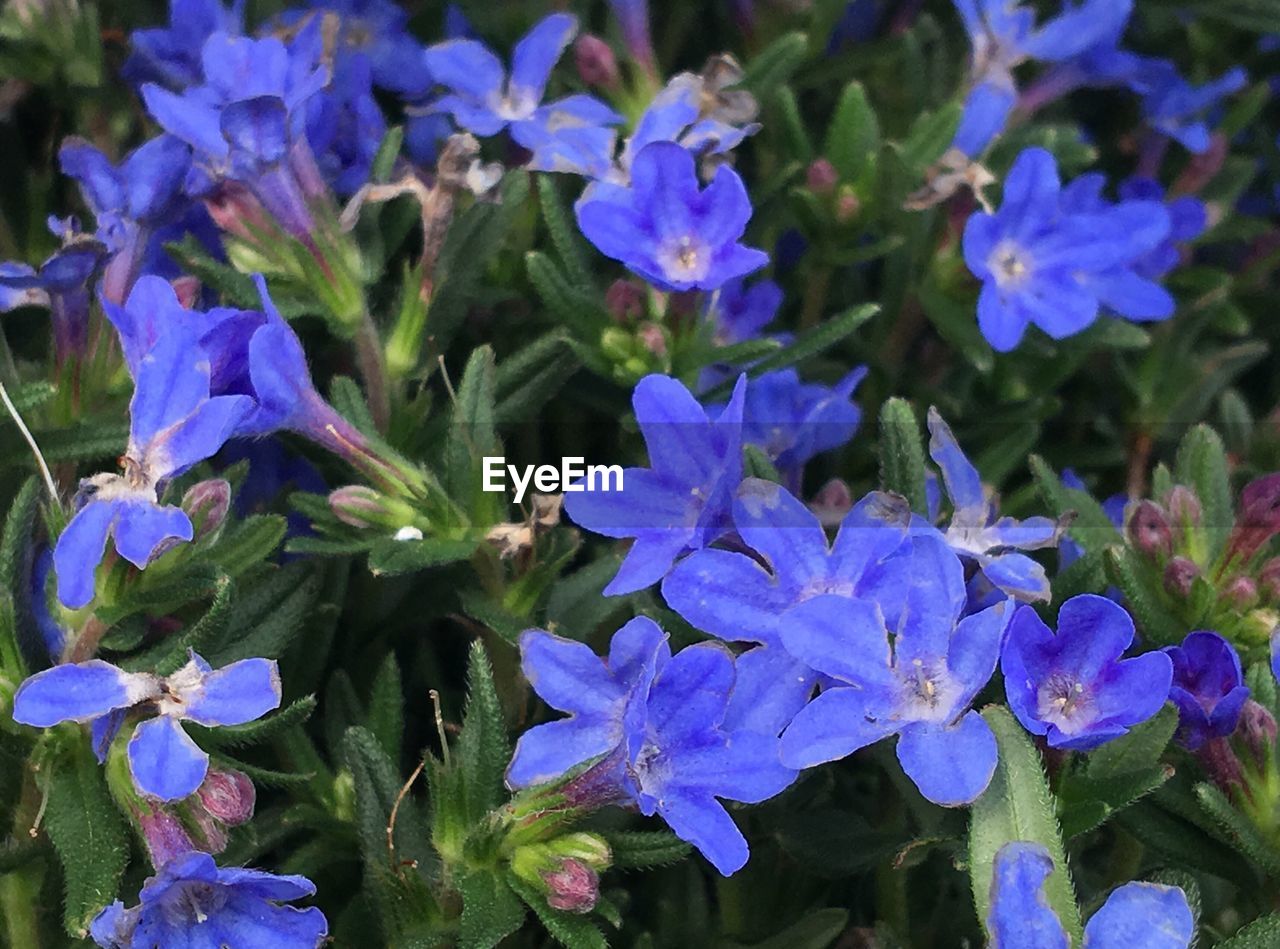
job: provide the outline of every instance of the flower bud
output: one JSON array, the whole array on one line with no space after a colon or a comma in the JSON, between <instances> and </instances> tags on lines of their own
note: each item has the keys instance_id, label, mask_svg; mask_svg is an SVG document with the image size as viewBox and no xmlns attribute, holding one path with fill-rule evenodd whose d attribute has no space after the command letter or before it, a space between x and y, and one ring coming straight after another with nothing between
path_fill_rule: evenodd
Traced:
<instances>
[{"instance_id":1,"label":"flower bud","mask_svg":"<svg viewBox=\"0 0 1280 949\"><path fill-rule=\"evenodd\" d=\"M840 192L836 202L835 215L837 222L844 224L850 221L858 215L861 209L861 202L857 194L850 188L843 188Z\"/></svg>"},{"instance_id":2,"label":"flower bud","mask_svg":"<svg viewBox=\"0 0 1280 949\"><path fill-rule=\"evenodd\" d=\"M1261 568L1257 577L1260 594L1267 603L1274 604L1280 601L1280 557L1274 557L1264 563Z\"/></svg>"},{"instance_id":3,"label":"flower bud","mask_svg":"<svg viewBox=\"0 0 1280 949\"><path fill-rule=\"evenodd\" d=\"M374 489L361 485L351 485L335 489L329 496L329 506L334 515L341 521L350 526L362 529L372 528L380 519L382 495Z\"/></svg>"},{"instance_id":4,"label":"flower bud","mask_svg":"<svg viewBox=\"0 0 1280 949\"><path fill-rule=\"evenodd\" d=\"M1171 559L1164 571L1164 586L1171 595L1178 597L1185 597L1189 595L1194 582L1201 574L1200 568L1192 561L1185 557L1178 556Z\"/></svg>"},{"instance_id":5,"label":"flower bud","mask_svg":"<svg viewBox=\"0 0 1280 949\"><path fill-rule=\"evenodd\" d=\"M615 54L612 49L605 41L594 35L584 33L576 39L573 49L575 64L579 76L586 85L608 90L616 87L619 79L619 69Z\"/></svg>"},{"instance_id":6,"label":"flower bud","mask_svg":"<svg viewBox=\"0 0 1280 949\"><path fill-rule=\"evenodd\" d=\"M231 485L224 479L208 479L192 486L184 495L181 506L191 521L194 529L194 537L198 539L209 536L217 532L225 521L230 506L231 496Z\"/></svg>"},{"instance_id":7,"label":"flower bud","mask_svg":"<svg viewBox=\"0 0 1280 949\"><path fill-rule=\"evenodd\" d=\"M1234 795L1243 789L1245 785L1243 770L1240 762L1226 738L1216 738L1204 744L1197 753L1197 757L1213 781L1224 791Z\"/></svg>"},{"instance_id":8,"label":"flower bud","mask_svg":"<svg viewBox=\"0 0 1280 949\"><path fill-rule=\"evenodd\" d=\"M196 306L202 288L202 284L198 277L183 275L172 279L171 284L180 303L184 308L190 309Z\"/></svg>"},{"instance_id":9,"label":"flower bud","mask_svg":"<svg viewBox=\"0 0 1280 949\"><path fill-rule=\"evenodd\" d=\"M806 185L808 190L816 195L824 196L831 194L839 183L839 173L833 164L825 158L819 157L811 162L806 173Z\"/></svg>"},{"instance_id":10,"label":"flower bud","mask_svg":"<svg viewBox=\"0 0 1280 949\"><path fill-rule=\"evenodd\" d=\"M252 818L256 801L256 790L250 778L242 772L235 770L220 770L210 769L196 793L203 809L220 822L229 826L239 826Z\"/></svg>"},{"instance_id":11,"label":"flower bud","mask_svg":"<svg viewBox=\"0 0 1280 949\"><path fill-rule=\"evenodd\" d=\"M199 849L179 819L161 807L151 808L143 805L135 812L138 824L154 866L159 867L175 857L193 850Z\"/></svg>"},{"instance_id":12,"label":"flower bud","mask_svg":"<svg viewBox=\"0 0 1280 949\"><path fill-rule=\"evenodd\" d=\"M1266 762L1274 752L1278 730L1275 718L1268 708L1249 698L1242 708L1237 730L1246 748L1260 770L1266 767Z\"/></svg>"},{"instance_id":13,"label":"flower bud","mask_svg":"<svg viewBox=\"0 0 1280 949\"><path fill-rule=\"evenodd\" d=\"M1259 598L1257 584L1252 578L1245 576L1237 576L1226 585L1221 594L1221 599L1232 609L1242 612L1257 604Z\"/></svg>"},{"instance_id":14,"label":"flower bud","mask_svg":"<svg viewBox=\"0 0 1280 949\"><path fill-rule=\"evenodd\" d=\"M558 869L543 872L542 878L547 887L547 903L552 909L578 914L588 913L594 908L599 898L599 878L596 871L577 860L567 858L562 860Z\"/></svg>"},{"instance_id":15,"label":"flower bud","mask_svg":"<svg viewBox=\"0 0 1280 949\"><path fill-rule=\"evenodd\" d=\"M639 328L638 337L642 346L649 352L659 356L665 356L667 352L667 342L665 334L660 326L651 322L646 322Z\"/></svg>"},{"instance_id":16,"label":"flower bud","mask_svg":"<svg viewBox=\"0 0 1280 949\"><path fill-rule=\"evenodd\" d=\"M1138 503L1130 516L1126 531L1130 544L1142 553L1156 559L1162 559L1172 552L1172 532L1166 512L1155 501L1143 500Z\"/></svg>"},{"instance_id":17,"label":"flower bud","mask_svg":"<svg viewBox=\"0 0 1280 949\"><path fill-rule=\"evenodd\" d=\"M838 525L852 508L854 500L848 484L840 478L833 478L820 488L809 504L810 510L814 512L823 526L828 527Z\"/></svg>"},{"instance_id":18,"label":"flower bud","mask_svg":"<svg viewBox=\"0 0 1280 949\"><path fill-rule=\"evenodd\" d=\"M631 280L620 279L613 282L606 291L605 298L607 311L616 322L623 324L639 319L645 313L645 289Z\"/></svg>"},{"instance_id":19,"label":"flower bud","mask_svg":"<svg viewBox=\"0 0 1280 949\"><path fill-rule=\"evenodd\" d=\"M1168 493L1165 499L1165 506L1173 525L1181 529L1194 528L1201 526L1203 512L1202 506L1194 491L1184 485L1176 485Z\"/></svg>"}]
</instances>

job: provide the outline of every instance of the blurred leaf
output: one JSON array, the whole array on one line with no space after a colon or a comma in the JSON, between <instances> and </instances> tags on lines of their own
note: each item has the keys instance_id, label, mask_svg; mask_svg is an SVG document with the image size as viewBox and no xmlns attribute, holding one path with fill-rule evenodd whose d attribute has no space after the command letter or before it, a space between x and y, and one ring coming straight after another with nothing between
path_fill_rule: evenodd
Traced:
<instances>
[{"instance_id":1,"label":"blurred leaf","mask_svg":"<svg viewBox=\"0 0 1280 949\"><path fill-rule=\"evenodd\" d=\"M880 485L883 490L899 494L907 499L913 512L924 513L928 511L926 492L926 472L920 425L911 405L902 398L890 398L881 408L879 423Z\"/></svg>"}]
</instances>

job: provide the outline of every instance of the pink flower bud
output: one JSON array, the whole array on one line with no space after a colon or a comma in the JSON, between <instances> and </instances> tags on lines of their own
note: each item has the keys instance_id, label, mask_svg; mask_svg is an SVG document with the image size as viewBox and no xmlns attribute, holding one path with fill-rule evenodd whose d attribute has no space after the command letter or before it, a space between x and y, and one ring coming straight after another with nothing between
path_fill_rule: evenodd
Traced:
<instances>
[{"instance_id":1,"label":"pink flower bud","mask_svg":"<svg viewBox=\"0 0 1280 949\"><path fill-rule=\"evenodd\" d=\"M819 157L811 162L806 173L806 185L809 191L817 195L827 195L833 192L839 181L839 173L833 164L825 158Z\"/></svg>"},{"instance_id":2,"label":"pink flower bud","mask_svg":"<svg viewBox=\"0 0 1280 949\"><path fill-rule=\"evenodd\" d=\"M1175 528L1192 528L1199 527L1202 521L1203 511L1201 503L1194 491L1184 485L1176 485L1169 492L1165 499L1165 506Z\"/></svg>"},{"instance_id":3,"label":"pink flower bud","mask_svg":"<svg viewBox=\"0 0 1280 949\"><path fill-rule=\"evenodd\" d=\"M1264 768L1268 759L1274 751L1278 732L1276 719L1266 707L1249 698L1243 706L1237 730L1251 756L1259 769Z\"/></svg>"},{"instance_id":4,"label":"pink flower bud","mask_svg":"<svg viewBox=\"0 0 1280 949\"><path fill-rule=\"evenodd\" d=\"M567 858L561 861L557 869L543 873L542 878L548 888L547 904L554 909L577 914L588 913L594 908L599 898L599 877L595 870L577 859Z\"/></svg>"},{"instance_id":5,"label":"pink flower bud","mask_svg":"<svg viewBox=\"0 0 1280 949\"><path fill-rule=\"evenodd\" d=\"M852 507L854 500L848 484L840 478L832 478L820 489L809 504L810 510L814 512L824 526L834 526L839 524Z\"/></svg>"},{"instance_id":6,"label":"pink flower bud","mask_svg":"<svg viewBox=\"0 0 1280 949\"><path fill-rule=\"evenodd\" d=\"M382 495L374 489L361 485L350 485L334 490L329 496L329 506L334 515L342 522L356 528L367 529L383 520Z\"/></svg>"},{"instance_id":7,"label":"pink flower bud","mask_svg":"<svg viewBox=\"0 0 1280 949\"><path fill-rule=\"evenodd\" d=\"M1174 557L1166 567L1163 579L1166 590L1172 595L1179 597L1185 597L1189 595L1195 579L1200 576L1201 570L1194 562L1184 557Z\"/></svg>"},{"instance_id":8,"label":"pink flower bud","mask_svg":"<svg viewBox=\"0 0 1280 949\"><path fill-rule=\"evenodd\" d=\"M861 202L857 194L850 190L842 190L837 199L835 215L836 219L839 223L846 223L855 218L861 210Z\"/></svg>"},{"instance_id":9,"label":"pink flower bud","mask_svg":"<svg viewBox=\"0 0 1280 949\"><path fill-rule=\"evenodd\" d=\"M1259 598L1257 584L1252 578L1245 576L1238 576L1229 582L1222 591L1221 598L1232 608L1238 611L1245 611L1257 604Z\"/></svg>"},{"instance_id":10,"label":"pink flower bud","mask_svg":"<svg viewBox=\"0 0 1280 949\"><path fill-rule=\"evenodd\" d=\"M647 322L640 327L638 335L641 343L646 350L658 356L665 356L667 352L667 343L665 335L660 326L651 322Z\"/></svg>"},{"instance_id":11,"label":"pink flower bud","mask_svg":"<svg viewBox=\"0 0 1280 949\"><path fill-rule=\"evenodd\" d=\"M575 63L579 76L586 85L609 89L616 88L619 78L619 70L616 58L612 49L605 41L591 34L581 34L575 42L573 49Z\"/></svg>"},{"instance_id":12,"label":"pink flower bud","mask_svg":"<svg viewBox=\"0 0 1280 949\"><path fill-rule=\"evenodd\" d=\"M1280 557L1274 557L1264 563L1258 574L1258 584L1261 595L1270 603L1280 602Z\"/></svg>"},{"instance_id":13,"label":"pink flower bud","mask_svg":"<svg viewBox=\"0 0 1280 949\"><path fill-rule=\"evenodd\" d=\"M198 849L192 838L178 818L162 808L149 810L145 808L137 813L138 823L152 860L153 865L158 867L179 855Z\"/></svg>"},{"instance_id":14,"label":"pink flower bud","mask_svg":"<svg viewBox=\"0 0 1280 949\"><path fill-rule=\"evenodd\" d=\"M231 498L231 486L225 479L209 479L193 485L184 495L181 506L192 522L196 539L208 536L216 532L224 523L229 510Z\"/></svg>"},{"instance_id":15,"label":"pink flower bud","mask_svg":"<svg viewBox=\"0 0 1280 949\"><path fill-rule=\"evenodd\" d=\"M202 807L210 815L227 826L239 826L252 818L256 801L256 790L250 778L245 774L236 770L220 770L210 769L197 792Z\"/></svg>"},{"instance_id":16,"label":"pink flower bud","mask_svg":"<svg viewBox=\"0 0 1280 949\"><path fill-rule=\"evenodd\" d=\"M1131 545L1147 556L1159 559L1169 556L1172 550L1172 532L1166 512L1155 501L1143 500L1137 504L1129 518L1127 533Z\"/></svg>"},{"instance_id":17,"label":"pink flower bud","mask_svg":"<svg viewBox=\"0 0 1280 949\"><path fill-rule=\"evenodd\" d=\"M638 319L645 313L645 291L643 287L629 280L620 279L613 282L606 291L605 300L607 309L611 317L618 323L627 323Z\"/></svg>"},{"instance_id":18,"label":"pink flower bud","mask_svg":"<svg viewBox=\"0 0 1280 949\"><path fill-rule=\"evenodd\" d=\"M184 308L191 309L196 305L202 286L201 281L196 277L188 275L183 275L172 279L171 284L180 303Z\"/></svg>"}]
</instances>

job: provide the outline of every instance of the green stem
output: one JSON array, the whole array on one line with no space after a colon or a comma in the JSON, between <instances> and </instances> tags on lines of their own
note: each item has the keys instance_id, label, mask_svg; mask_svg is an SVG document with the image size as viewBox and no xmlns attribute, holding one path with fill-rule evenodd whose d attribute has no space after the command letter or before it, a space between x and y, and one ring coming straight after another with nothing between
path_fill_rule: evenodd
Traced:
<instances>
[{"instance_id":1,"label":"green stem","mask_svg":"<svg viewBox=\"0 0 1280 949\"><path fill-rule=\"evenodd\" d=\"M812 270L804 290L799 326L801 331L817 326L821 323L827 300L828 293L833 271L829 266L817 265Z\"/></svg>"},{"instance_id":2,"label":"green stem","mask_svg":"<svg viewBox=\"0 0 1280 949\"><path fill-rule=\"evenodd\" d=\"M371 413L375 426L379 432L385 434L389 426L391 410L390 394L387 382L387 374L381 342L376 326L366 311L355 337L356 355L357 364L366 387Z\"/></svg>"},{"instance_id":3,"label":"green stem","mask_svg":"<svg viewBox=\"0 0 1280 949\"><path fill-rule=\"evenodd\" d=\"M39 918L40 896L43 880L44 866L42 861L31 861L18 868L0 876L0 916L7 945L13 949L39 949L41 944ZM25 778L21 800L14 813L13 832L15 837L26 837L39 810L39 793L28 770Z\"/></svg>"}]
</instances>

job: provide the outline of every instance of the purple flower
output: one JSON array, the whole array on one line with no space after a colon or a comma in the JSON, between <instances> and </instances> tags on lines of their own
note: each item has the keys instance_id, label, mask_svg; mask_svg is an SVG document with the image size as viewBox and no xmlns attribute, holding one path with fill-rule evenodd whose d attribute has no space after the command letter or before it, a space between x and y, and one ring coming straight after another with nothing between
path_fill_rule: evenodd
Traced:
<instances>
[{"instance_id":1,"label":"purple flower","mask_svg":"<svg viewBox=\"0 0 1280 949\"><path fill-rule=\"evenodd\" d=\"M762 374L748 382L744 414L743 441L760 447L779 469L798 482L805 463L815 456L846 444L856 432L861 419L861 410L852 400L853 393L867 374L866 367L857 367L833 386L801 382L794 368Z\"/></svg>"},{"instance_id":2,"label":"purple flower","mask_svg":"<svg viewBox=\"0 0 1280 949\"><path fill-rule=\"evenodd\" d=\"M1046 736L1050 747L1087 751L1127 732L1129 728L1154 716L1168 699L1173 667L1168 655L1154 651L1129 659L1120 659L1134 637L1134 624L1127 611L1107 598L1086 593L1067 600L1060 609L1056 634L1028 607L1019 608L1011 624L1001 658L1009 707L1029 733Z\"/></svg>"},{"instance_id":3,"label":"purple flower","mask_svg":"<svg viewBox=\"0 0 1280 949\"><path fill-rule=\"evenodd\" d=\"M179 240L187 233L196 233L217 256L221 253L209 213L182 193L191 165L191 147L172 135L160 135L131 152L116 166L98 148L81 138L65 138L58 154L62 172L76 181L97 225L96 237L105 245L110 255L103 278L102 294L111 302L122 303L138 277L143 273L166 277L178 277L179 269L165 249L165 244Z\"/></svg>"},{"instance_id":4,"label":"purple flower","mask_svg":"<svg viewBox=\"0 0 1280 949\"><path fill-rule=\"evenodd\" d=\"M810 697L818 675L801 657L788 651L782 632L788 609L818 596L860 599L881 604L883 614L897 621L909 582L908 511L895 497L877 493L869 495L848 511L832 544L813 513L780 485L751 478L740 485L732 510L736 534L757 556L734 550L706 549L694 552L674 568L663 582L662 592L667 604L695 627L727 641L759 643L763 648L750 650L739 658L739 686L734 695L737 703L745 668L762 688L742 710L759 730L778 733Z\"/></svg>"},{"instance_id":5,"label":"purple flower","mask_svg":"<svg viewBox=\"0 0 1280 949\"><path fill-rule=\"evenodd\" d=\"M749 286L741 278L724 282L715 296L710 299L706 313L706 320L713 328L715 343L724 346L759 338L764 330L775 318L783 300L783 291L776 282L766 279L758 280Z\"/></svg>"},{"instance_id":6,"label":"purple flower","mask_svg":"<svg viewBox=\"0 0 1280 949\"><path fill-rule=\"evenodd\" d=\"M960 620L967 598L963 568L957 557L937 538L916 538L905 617L900 630L892 637L879 606L864 600L820 595L788 611L780 628L786 649L834 682L797 714L782 736L781 759L788 767L804 768L835 760L889 736L900 735L896 751L902 767L926 798L945 807L971 803L986 789L998 760L996 740L985 720L969 706L995 670L1011 607L1006 601Z\"/></svg>"},{"instance_id":7,"label":"purple flower","mask_svg":"<svg viewBox=\"0 0 1280 949\"><path fill-rule=\"evenodd\" d=\"M96 240L75 234L68 229L68 241L41 265L38 271L27 264L12 262L0 263L0 313L26 306L46 307L50 310L55 360L58 366L84 352L87 341L89 316L89 286L96 276L106 253L105 246Z\"/></svg>"},{"instance_id":8,"label":"purple flower","mask_svg":"<svg viewBox=\"0 0 1280 949\"><path fill-rule=\"evenodd\" d=\"M87 605L94 597L95 571L111 536L120 555L141 570L175 542L192 540L193 526L185 513L176 507L160 504L160 496L168 480L216 453L253 410L253 400L241 394L211 396L212 365L195 334L186 327L174 326L129 364L136 385L130 407L131 421L129 442L121 462L124 474L102 473L82 481L77 495L75 515L58 538L54 553L59 600L73 610Z\"/></svg>"},{"instance_id":9,"label":"purple flower","mask_svg":"<svg viewBox=\"0 0 1280 949\"><path fill-rule=\"evenodd\" d=\"M279 17L282 24L293 26L312 16L330 16L336 18L338 25L336 41L340 56L355 54L366 57L372 71L372 82L380 88L407 98L422 96L432 84L432 76L426 62L425 49L408 30L409 14L402 6L390 0L306 0L301 8L287 10ZM343 71L343 65L335 66L335 74Z\"/></svg>"},{"instance_id":10,"label":"purple flower","mask_svg":"<svg viewBox=\"0 0 1280 949\"><path fill-rule=\"evenodd\" d=\"M954 0L972 45L971 88L953 145L970 157L977 156L1003 129L1018 96L1012 70L1024 60L1062 61L1078 55L1107 37L1121 32L1132 10L1132 0L1091 0L1067 4L1061 14L1036 27L1034 9L1006 0Z\"/></svg>"},{"instance_id":11,"label":"purple flower","mask_svg":"<svg viewBox=\"0 0 1280 949\"><path fill-rule=\"evenodd\" d=\"M533 154L528 165L533 170L570 172L598 177L609 169L616 134L609 126L621 122L623 117L594 97L580 93L542 105L550 73L579 27L575 16L553 13L534 26L515 46L509 77L497 56L477 40L455 39L431 46L426 52L426 64L436 81L451 91L434 105L435 111L449 113L457 124L479 136L493 136L507 128L514 140Z\"/></svg>"},{"instance_id":12,"label":"purple flower","mask_svg":"<svg viewBox=\"0 0 1280 949\"><path fill-rule=\"evenodd\" d=\"M170 26L137 30L130 35L131 52L122 69L124 78L136 87L151 81L175 91L199 83L202 77L201 52L205 41L216 32L237 35L243 33L244 15L244 0L234 0L230 8L224 7L222 0L170 0Z\"/></svg>"},{"instance_id":13,"label":"purple flower","mask_svg":"<svg viewBox=\"0 0 1280 949\"><path fill-rule=\"evenodd\" d=\"M977 470L964 454L949 427L935 408L930 407L928 425L931 436L929 448L931 457L939 469L953 510L950 522L942 532L944 540L957 554L975 563L989 583L1008 595L1026 601L1050 599L1050 587L1043 566L1019 551L1055 546L1060 533L1059 525L1047 517L1033 517L1020 521L1007 517L997 517L996 507L987 494Z\"/></svg>"},{"instance_id":14,"label":"purple flower","mask_svg":"<svg viewBox=\"0 0 1280 949\"><path fill-rule=\"evenodd\" d=\"M656 73L656 62L650 34L648 0L609 0L609 5L618 20L624 43L632 58L647 72L652 75Z\"/></svg>"},{"instance_id":15,"label":"purple flower","mask_svg":"<svg viewBox=\"0 0 1280 949\"><path fill-rule=\"evenodd\" d=\"M329 924L318 907L302 909L280 904L315 894L315 887L306 877L277 875L247 868L218 868L210 855L193 851L171 859L141 888L139 905L126 909L119 900L103 910L92 922L89 935L103 949L139 949L146 946L270 946L279 949L315 949L326 939Z\"/></svg>"},{"instance_id":16,"label":"purple flower","mask_svg":"<svg viewBox=\"0 0 1280 949\"><path fill-rule=\"evenodd\" d=\"M1165 289L1138 273L1139 263L1166 240L1170 232L1170 215L1160 202L1133 200L1091 213L1077 213L1069 204L1073 191L1062 189L1054 157L1041 148L1028 148L1019 155L1006 179L1002 206L996 213L976 212L966 224L962 247L967 266L984 283L978 303L978 322L983 335L996 351L1007 352L1018 346L1028 325L1035 325L1056 340L1074 335L1094 323L1103 307L1131 320L1162 320L1173 314L1174 301Z\"/></svg>"},{"instance_id":17,"label":"purple flower","mask_svg":"<svg viewBox=\"0 0 1280 949\"><path fill-rule=\"evenodd\" d=\"M599 758L587 780L597 801L635 804L644 815L660 814L678 836L694 845L726 876L741 868L749 858L747 843L717 798L755 804L777 794L794 780L795 772L779 764L776 737L753 731L722 728L735 682L734 658L723 646L707 643L691 646L673 656L662 630L650 619L638 616L614 635L606 662L584 645L535 629L521 635L522 668L537 693L553 707L571 716L529 730L520 738L507 775L512 788L550 782L579 764Z\"/></svg>"},{"instance_id":18,"label":"purple flower","mask_svg":"<svg viewBox=\"0 0 1280 949\"><path fill-rule=\"evenodd\" d=\"M1241 68L1234 68L1217 79L1196 87L1183 78L1174 64L1166 60L1140 57L1138 67L1128 81L1129 86L1142 97L1143 115L1153 128L1183 145L1190 152L1200 154L1209 150L1211 143L1211 132L1205 116L1222 99L1242 89L1248 81L1246 72Z\"/></svg>"},{"instance_id":19,"label":"purple flower","mask_svg":"<svg viewBox=\"0 0 1280 949\"><path fill-rule=\"evenodd\" d=\"M603 592L609 596L642 590L663 577L680 554L705 547L728 530L733 495L742 477L742 416L747 381L741 377L727 406L714 421L680 382L658 374L641 378L633 393L633 407L648 450L651 468L624 468L622 491L594 491L571 488L565 497L565 510L578 525L609 537L635 537L635 541L617 574Z\"/></svg>"},{"instance_id":20,"label":"purple flower","mask_svg":"<svg viewBox=\"0 0 1280 949\"><path fill-rule=\"evenodd\" d=\"M279 706L282 694L276 661L258 658L241 660L215 671L194 651L185 666L163 679L149 673L128 673L102 660L56 665L25 680L14 695L13 716L16 722L46 729L64 721L96 724L108 743L125 710L141 708L153 714L137 725L128 743L128 760L135 785L140 793L164 801L178 800L197 792L208 771L209 757L187 734L180 723L188 720L204 726L237 725L256 720Z\"/></svg>"},{"instance_id":21,"label":"purple flower","mask_svg":"<svg viewBox=\"0 0 1280 949\"><path fill-rule=\"evenodd\" d=\"M1244 683L1239 657L1231 644L1215 632L1197 631L1189 634L1180 646L1167 647L1164 651L1172 661L1173 677L1169 698L1179 710L1178 741L1190 750L1197 750L1211 739L1229 737L1236 729L1244 703L1249 698L1250 690Z\"/></svg>"},{"instance_id":22,"label":"purple flower","mask_svg":"<svg viewBox=\"0 0 1280 949\"><path fill-rule=\"evenodd\" d=\"M1045 881L1055 869L1052 858L1043 845L1016 840L1003 846L995 855L989 916L986 921L993 948L1011 949L1069 949L1070 939L1054 911L1048 904L1043 891ZM1132 882L1116 888L1089 920L1084 929L1083 949L1187 949L1194 935L1195 921L1184 892L1177 887L1145 882Z\"/></svg>"},{"instance_id":23,"label":"purple flower","mask_svg":"<svg viewBox=\"0 0 1280 949\"><path fill-rule=\"evenodd\" d=\"M709 185L700 189L692 153L677 144L658 141L643 148L635 158L628 187L598 181L575 209L582 233L605 255L620 262L656 286L667 290L714 289L765 266L769 259L765 252L739 244L751 215L751 204L741 178L729 167L720 165Z\"/></svg>"}]
</instances>

